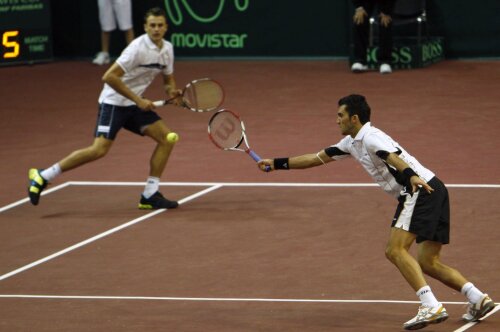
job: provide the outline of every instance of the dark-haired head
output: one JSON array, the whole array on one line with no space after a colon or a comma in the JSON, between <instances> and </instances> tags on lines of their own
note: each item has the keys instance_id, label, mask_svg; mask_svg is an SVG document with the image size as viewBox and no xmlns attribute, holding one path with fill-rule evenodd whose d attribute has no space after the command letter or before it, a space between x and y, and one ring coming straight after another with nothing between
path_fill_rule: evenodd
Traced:
<instances>
[{"instance_id":1,"label":"dark-haired head","mask_svg":"<svg viewBox=\"0 0 500 332\"><path fill-rule=\"evenodd\" d=\"M144 22L146 23L149 16L163 16L167 21L167 16L165 11L161 8L159 7L155 7L150 9L145 13L144 18Z\"/></svg>"},{"instance_id":2,"label":"dark-haired head","mask_svg":"<svg viewBox=\"0 0 500 332\"><path fill-rule=\"evenodd\" d=\"M358 116L360 123L364 125L365 123L370 121L371 110L364 96L355 94L351 94L342 98L338 100L338 106L347 106L345 108L349 115L349 117L356 115Z\"/></svg>"}]
</instances>

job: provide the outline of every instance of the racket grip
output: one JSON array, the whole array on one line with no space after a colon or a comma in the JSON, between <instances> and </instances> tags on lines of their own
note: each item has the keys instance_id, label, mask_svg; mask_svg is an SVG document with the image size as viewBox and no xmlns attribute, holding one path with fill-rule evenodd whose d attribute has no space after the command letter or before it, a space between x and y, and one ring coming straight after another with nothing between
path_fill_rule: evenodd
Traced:
<instances>
[{"instance_id":1,"label":"racket grip","mask_svg":"<svg viewBox=\"0 0 500 332\"><path fill-rule=\"evenodd\" d=\"M253 150L249 150L248 152L251 157L257 162L261 160L261 159Z\"/></svg>"},{"instance_id":2,"label":"racket grip","mask_svg":"<svg viewBox=\"0 0 500 332\"><path fill-rule=\"evenodd\" d=\"M252 150L248 150L248 154L257 162L261 160L260 156L259 156ZM272 169L271 168L270 166L266 166L265 169L266 172L268 172Z\"/></svg>"},{"instance_id":3,"label":"racket grip","mask_svg":"<svg viewBox=\"0 0 500 332\"><path fill-rule=\"evenodd\" d=\"M162 100L157 100L159 101L154 101L153 103L156 107L160 107L165 105L165 102Z\"/></svg>"}]
</instances>

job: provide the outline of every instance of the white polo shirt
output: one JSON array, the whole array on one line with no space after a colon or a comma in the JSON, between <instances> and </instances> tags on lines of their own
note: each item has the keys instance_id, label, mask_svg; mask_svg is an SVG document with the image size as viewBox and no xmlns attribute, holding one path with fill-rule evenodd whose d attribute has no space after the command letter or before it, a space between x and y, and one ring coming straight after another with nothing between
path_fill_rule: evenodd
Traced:
<instances>
[{"instance_id":1,"label":"white polo shirt","mask_svg":"<svg viewBox=\"0 0 500 332\"><path fill-rule=\"evenodd\" d=\"M373 179L376 182L380 185L385 192L397 198L403 188L401 184L397 182L394 174L398 173L393 167L384 162L381 158L376 155L377 151L384 151L398 153L400 158L406 162L418 175L421 178L427 182L431 180L435 175L433 172L423 166L412 156L408 153L395 141L389 136L377 128L373 127L370 122L366 122L354 138L349 135L345 137L335 145L331 146L327 153L332 159L339 160L350 156L356 159L364 168Z\"/></svg>"},{"instance_id":2,"label":"white polo shirt","mask_svg":"<svg viewBox=\"0 0 500 332\"><path fill-rule=\"evenodd\" d=\"M173 47L170 42L164 40L161 50L152 42L146 33L134 40L127 46L119 57L116 62L125 72L122 81L137 95L142 96L145 90L159 73L166 75L172 74L174 70L173 66L174 60ZM98 99L99 103L103 103L120 106L126 106L135 105L132 101L115 91L112 87L105 83L102 91Z\"/></svg>"}]
</instances>

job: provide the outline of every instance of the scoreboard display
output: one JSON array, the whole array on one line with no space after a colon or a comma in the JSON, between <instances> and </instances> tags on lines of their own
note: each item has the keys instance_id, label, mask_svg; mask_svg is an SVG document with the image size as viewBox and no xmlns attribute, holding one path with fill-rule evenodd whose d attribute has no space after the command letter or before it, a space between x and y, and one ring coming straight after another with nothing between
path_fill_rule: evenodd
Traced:
<instances>
[{"instance_id":1,"label":"scoreboard display","mask_svg":"<svg viewBox=\"0 0 500 332\"><path fill-rule=\"evenodd\" d=\"M51 21L50 0L0 0L0 66L5 65L31 63L53 60L51 26Z\"/></svg>"}]
</instances>

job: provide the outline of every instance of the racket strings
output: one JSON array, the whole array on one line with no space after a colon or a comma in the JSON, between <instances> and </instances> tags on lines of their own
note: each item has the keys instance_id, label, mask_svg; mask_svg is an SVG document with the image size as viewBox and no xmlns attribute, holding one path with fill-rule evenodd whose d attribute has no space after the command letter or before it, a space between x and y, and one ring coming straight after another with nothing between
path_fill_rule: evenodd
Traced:
<instances>
[{"instance_id":1,"label":"racket strings","mask_svg":"<svg viewBox=\"0 0 500 332\"><path fill-rule=\"evenodd\" d=\"M243 135L244 129L240 120L232 114L228 112L220 112L215 114L212 118L209 124L209 128L210 136L214 143L221 148L226 149L236 148L240 146L243 141Z\"/></svg>"},{"instance_id":2,"label":"racket strings","mask_svg":"<svg viewBox=\"0 0 500 332\"><path fill-rule=\"evenodd\" d=\"M216 82L212 80L198 80L193 82L187 86L183 96L184 102L189 108L204 111L209 111L214 110L221 106L224 99L224 93L222 87Z\"/></svg>"}]
</instances>

